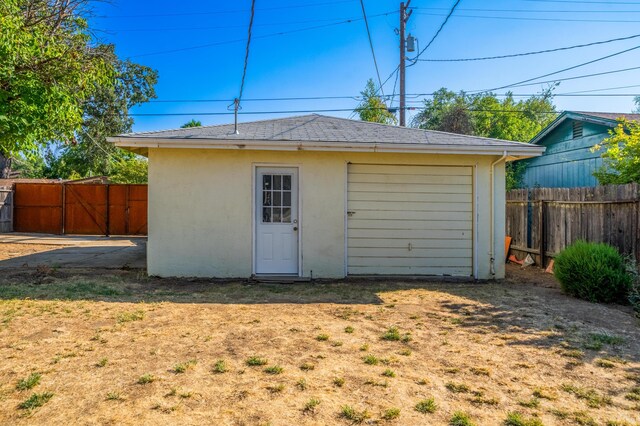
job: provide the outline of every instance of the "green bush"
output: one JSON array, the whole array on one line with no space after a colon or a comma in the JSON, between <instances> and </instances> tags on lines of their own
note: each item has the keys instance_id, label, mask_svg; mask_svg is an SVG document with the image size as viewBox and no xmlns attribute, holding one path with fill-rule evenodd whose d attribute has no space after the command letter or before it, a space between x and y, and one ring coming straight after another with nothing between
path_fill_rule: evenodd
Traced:
<instances>
[{"instance_id":1,"label":"green bush","mask_svg":"<svg viewBox=\"0 0 640 426\"><path fill-rule=\"evenodd\" d=\"M615 248L603 243L590 243L583 241L577 241L561 252L555 259L554 274L567 294L593 302L609 303L614 302L627 302L627 295L631 288L632 278L626 271L624 259Z\"/></svg>"}]
</instances>

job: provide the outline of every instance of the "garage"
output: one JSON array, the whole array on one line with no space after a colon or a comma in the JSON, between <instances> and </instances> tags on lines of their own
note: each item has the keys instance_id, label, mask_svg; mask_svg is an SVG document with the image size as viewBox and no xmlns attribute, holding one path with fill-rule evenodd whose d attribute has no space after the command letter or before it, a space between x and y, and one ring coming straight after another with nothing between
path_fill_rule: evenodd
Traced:
<instances>
[{"instance_id":1,"label":"garage","mask_svg":"<svg viewBox=\"0 0 640 426\"><path fill-rule=\"evenodd\" d=\"M473 276L473 167L465 166L348 164L347 214L347 269L349 275L438 275Z\"/></svg>"}]
</instances>

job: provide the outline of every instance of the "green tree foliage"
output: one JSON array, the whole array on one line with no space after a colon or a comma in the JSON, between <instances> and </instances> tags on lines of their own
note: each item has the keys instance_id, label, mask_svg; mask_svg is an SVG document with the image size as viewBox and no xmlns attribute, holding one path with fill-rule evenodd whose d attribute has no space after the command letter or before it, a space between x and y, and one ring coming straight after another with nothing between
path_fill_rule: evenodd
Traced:
<instances>
[{"instance_id":1,"label":"green tree foliage","mask_svg":"<svg viewBox=\"0 0 640 426\"><path fill-rule=\"evenodd\" d=\"M636 96L634 99L635 105L636 103L636 109L635 107L634 113L640 113L640 96Z\"/></svg>"},{"instance_id":2,"label":"green tree foliage","mask_svg":"<svg viewBox=\"0 0 640 426\"><path fill-rule=\"evenodd\" d=\"M610 136L594 147L594 151L599 150L605 150L602 154L603 162L603 166L593 174L601 184L623 184L635 182L640 182L640 122L634 121L620 120L616 128L610 131Z\"/></svg>"},{"instance_id":3,"label":"green tree foliage","mask_svg":"<svg viewBox=\"0 0 640 426\"><path fill-rule=\"evenodd\" d=\"M72 141L76 131L83 122L83 105L98 89L113 80L114 70L112 64L108 59L109 50L103 45L93 43L86 20L81 17L87 8L88 0L47 1L43 0L3 0L0 4L0 178L10 171L10 159L20 151L34 153L44 141Z\"/></svg>"},{"instance_id":4,"label":"green tree foliage","mask_svg":"<svg viewBox=\"0 0 640 426\"><path fill-rule=\"evenodd\" d=\"M193 119L181 126L181 128L199 127L203 125L202 124L201 121Z\"/></svg>"},{"instance_id":5,"label":"green tree foliage","mask_svg":"<svg viewBox=\"0 0 640 426\"><path fill-rule=\"evenodd\" d=\"M485 93L474 95L469 95L463 92L457 93L441 88L429 99L425 99L423 109L412 119L412 126L419 128L486 137L523 142L527 142L555 118L556 114L549 114L549 111L555 111L553 100L552 88L530 98L518 101L510 94L501 100L493 93ZM521 163L507 163L507 189L513 189L520 185L525 166Z\"/></svg>"},{"instance_id":6,"label":"green tree foliage","mask_svg":"<svg viewBox=\"0 0 640 426\"><path fill-rule=\"evenodd\" d=\"M373 79L369 79L366 84L364 91L360 92L363 98L361 102L355 110L355 111L359 116L360 120L365 121L391 125L398 123L395 115L388 111L386 104L383 101L377 94L377 93Z\"/></svg>"}]
</instances>

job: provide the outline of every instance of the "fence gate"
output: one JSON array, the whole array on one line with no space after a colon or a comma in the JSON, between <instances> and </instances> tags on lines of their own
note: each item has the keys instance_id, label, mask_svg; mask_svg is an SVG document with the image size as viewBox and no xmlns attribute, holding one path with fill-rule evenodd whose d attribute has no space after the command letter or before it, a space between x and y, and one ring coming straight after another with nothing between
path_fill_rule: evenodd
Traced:
<instances>
[{"instance_id":1,"label":"fence gate","mask_svg":"<svg viewBox=\"0 0 640 426\"><path fill-rule=\"evenodd\" d=\"M91 184L37 184L15 183L14 231L19 232L50 233L57 234L112 235L147 235L147 185Z\"/></svg>"}]
</instances>

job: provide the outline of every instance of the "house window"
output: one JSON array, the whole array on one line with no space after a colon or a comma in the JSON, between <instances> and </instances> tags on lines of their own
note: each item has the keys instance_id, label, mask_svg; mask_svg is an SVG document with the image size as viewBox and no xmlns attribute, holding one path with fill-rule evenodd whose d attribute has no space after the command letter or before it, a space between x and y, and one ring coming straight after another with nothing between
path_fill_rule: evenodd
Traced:
<instances>
[{"instance_id":1,"label":"house window","mask_svg":"<svg viewBox=\"0 0 640 426\"><path fill-rule=\"evenodd\" d=\"M282 175L271 174L262 176L262 223L291 223L291 209L292 203L291 199L292 195L291 189L292 175Z\"/></svg>"},{"instance_id":2,"label":"house window","mask_svg":"<svg viewBox=\"0 0 640 426\"><path fill-rule=\"evenodd\" d=\"M578 121L574 121L573 124L573 139L581 138L583 135L583 123Z\"/></svg>"}]
</instances>

